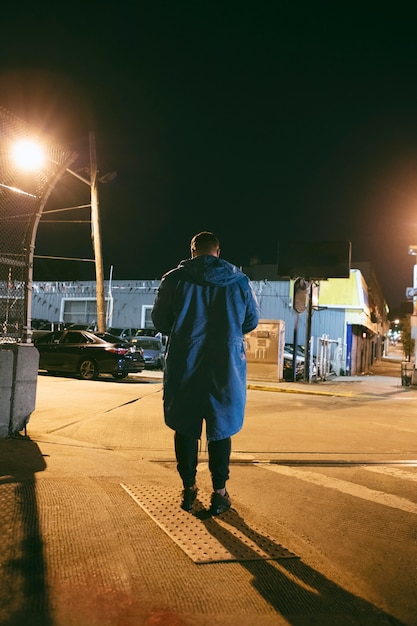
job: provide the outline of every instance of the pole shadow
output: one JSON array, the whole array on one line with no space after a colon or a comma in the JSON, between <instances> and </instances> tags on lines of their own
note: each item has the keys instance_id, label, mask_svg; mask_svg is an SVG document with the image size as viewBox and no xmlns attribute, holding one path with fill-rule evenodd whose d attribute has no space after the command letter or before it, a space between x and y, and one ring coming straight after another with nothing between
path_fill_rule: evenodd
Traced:
<instances>
[{"instance_id":1,"label":"pole shadow","mask_svg":"<svg viewBox=\"0 0 417 626\"><path fill-rule=\"evenodd\" d=\"M0 526L0 622L2 626L21 626L26 623L35 626L52 626L46 577L46 566L38 513L35 474L45 470L46 464L37 444L27 437L20 436L0 440L0 499L1 503Z\"/></svg>"}]
</instances>

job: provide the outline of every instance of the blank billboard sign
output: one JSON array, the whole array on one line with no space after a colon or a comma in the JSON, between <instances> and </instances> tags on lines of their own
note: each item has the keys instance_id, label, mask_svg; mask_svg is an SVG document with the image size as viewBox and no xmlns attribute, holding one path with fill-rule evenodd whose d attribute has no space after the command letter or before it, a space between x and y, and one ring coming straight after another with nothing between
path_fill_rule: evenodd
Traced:
<instances>
[{"instance_id":1,"label":"blank billboard sign","mask_svg":"<svg viewBox=\"0 0 417 626\"><path fill-rule=\"evenodd\" d=\"M350 274L351 264L351 241L333 241L305 242L284 240L278 242L278 277L283 278L290 278L294 279L298 277L314 280L333 278L348 278Z\"/></svg>"}]
</instances>

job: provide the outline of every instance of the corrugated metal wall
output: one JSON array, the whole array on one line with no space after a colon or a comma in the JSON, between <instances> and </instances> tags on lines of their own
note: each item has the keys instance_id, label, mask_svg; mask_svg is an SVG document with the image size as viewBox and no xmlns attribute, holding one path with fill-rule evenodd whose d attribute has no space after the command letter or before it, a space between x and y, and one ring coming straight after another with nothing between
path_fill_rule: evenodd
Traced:
<instances>
[{"instance_id":1,"label":"corrugated metal wall","mask_svg":"<svg viewBox=\"0 0 417 626\"><path fill-rule=\"evenodd\" d=\"M280 320L284 321L286 342L293 343L294 328L298 320L298 343L305 345L307 313L297 314L292 306L291 281L253 281L252 284L259 301L262 319ZM113 313L110 325L120 327L141 326L144 306L152 306L159 283L156 279L146 281L119 281L113 284L109 291L109 284L105 282L105 295L107 300L111 295ZM63 299L79 298L95 298L95 281L71 282L40 282L34 284L32 304L32 318L40 318L52 321L62 321ZM312 336L320 336L325 334L332 338L345 340L345 317L344 310L327 308L322 310L312 310Z\"/></svg>"}]
</instances>

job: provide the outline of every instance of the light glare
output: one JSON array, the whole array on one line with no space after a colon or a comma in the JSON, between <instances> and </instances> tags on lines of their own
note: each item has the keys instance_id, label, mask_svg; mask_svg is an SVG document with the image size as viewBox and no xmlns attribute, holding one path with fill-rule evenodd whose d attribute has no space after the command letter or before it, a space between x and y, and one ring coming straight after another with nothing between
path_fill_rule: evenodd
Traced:
<instances>
[{"instance_id":1,"label":"light glare","mask_svg":"<svg viewBox=\"0 0 417 626\"><path fill-rule=\"evenodd\" d=\"M45 158L44 152L39 144L30 140L22 140L15 144L13 148L13 156L15 161L19 168L29 171L37 170L41 168L44 162Z\"/></svg>"}]
</instances>

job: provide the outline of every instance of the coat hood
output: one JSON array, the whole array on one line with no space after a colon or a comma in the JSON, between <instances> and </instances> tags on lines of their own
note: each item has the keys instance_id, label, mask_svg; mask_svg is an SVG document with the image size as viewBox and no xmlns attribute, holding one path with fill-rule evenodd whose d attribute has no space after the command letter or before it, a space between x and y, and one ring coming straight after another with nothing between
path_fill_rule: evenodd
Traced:
<instances>
[{"instance_id":1,"label":"coat hood","mask_svg":"<svg viewBox=\"0 0 417 626\"><path fill-rule=\"evenodd\" d=\"M240 280L246 275L234 265L223 259L210 255L201 255L194 258L181 261L179 266L183 271L188 281L201 285L227 286Z\"/></svg>"}]
</instances>

